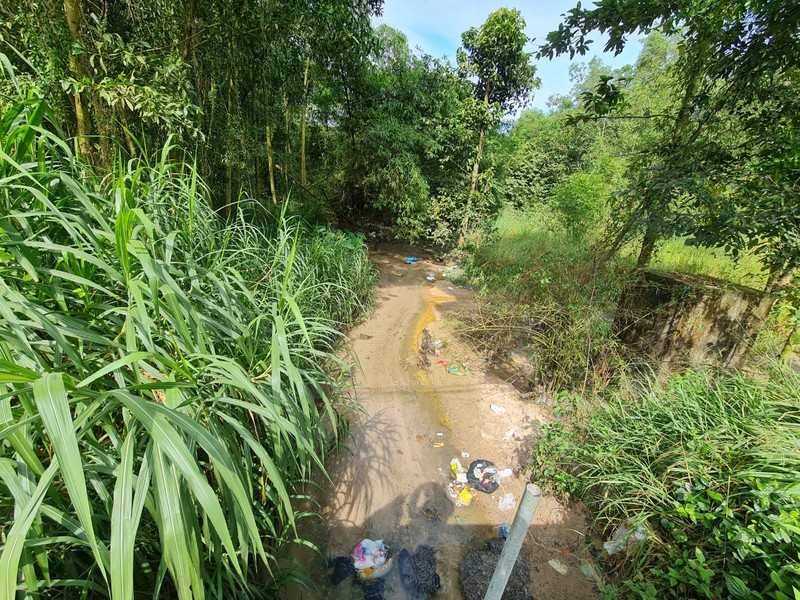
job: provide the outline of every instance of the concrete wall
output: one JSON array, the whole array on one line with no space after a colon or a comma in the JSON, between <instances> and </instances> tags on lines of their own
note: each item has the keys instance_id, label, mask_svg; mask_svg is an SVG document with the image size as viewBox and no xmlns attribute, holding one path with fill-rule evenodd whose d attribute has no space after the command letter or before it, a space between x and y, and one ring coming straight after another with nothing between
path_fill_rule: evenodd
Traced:
<instances>
[{"instance_id":1,"label":"concrete wall","mask_svg":"<svg viewBox=\"0 0 800 600\"><path fill-rule=\"evenodd\" d=\"M623 294L614 320L614 329L623 342L675 368L693 365L715 365L725 367L741 368L760 328L774 302L774 298L757 290L708 278L657 271L645 271Z\"/></svg>"}]
</instances>

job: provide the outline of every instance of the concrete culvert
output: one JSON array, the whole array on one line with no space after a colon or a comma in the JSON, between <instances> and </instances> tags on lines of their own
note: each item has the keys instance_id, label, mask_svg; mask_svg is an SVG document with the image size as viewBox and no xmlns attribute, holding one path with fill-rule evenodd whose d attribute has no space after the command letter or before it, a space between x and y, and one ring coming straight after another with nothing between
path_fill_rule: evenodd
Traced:
<instances>
[{"instance_id":1,"label":"concrete culvert","mask_svg":"<svg viewBox=\"0 0 800 600\"><path fill-rule=\"evenodd\" d=\"M484 549L468 553L462 563L460 579L462 593L464 600L483 600L501 553L504 540L491 540ZM505 591L502 597L503 600L533 600L529 590L531 573L530 572L529 552L524 546L509 577Z\"/></svg>"}]
</instances>

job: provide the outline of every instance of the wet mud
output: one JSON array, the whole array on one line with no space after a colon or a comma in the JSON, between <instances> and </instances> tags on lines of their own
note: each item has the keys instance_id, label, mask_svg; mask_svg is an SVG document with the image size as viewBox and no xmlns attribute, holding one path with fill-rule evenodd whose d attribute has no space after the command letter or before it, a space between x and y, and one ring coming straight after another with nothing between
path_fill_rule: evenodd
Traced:
<instances>
[{"instance_id":1,"label":"wet mud","mask_svg":"<svg viewBox=\"0 0 800 600\"><path fill-rule=\"evenodd\" d=\"M465 556L499 537L500 524L512 522L516 510L500 510L500 498L512 493L517 505L528 480L524 471L530 459L530 444L540 424L551 419L544 408L521 398L511 385L493 375L482 359L456 337L451 323L458 310L474 301L472 293L441 278L442 266L421 257L417 263L405 264L404 257L420 251L408 247L386 245L370 255L380 269L381 279L373 311L367 320L351 332L352 349L362 365L354 374L356 398L362 409L351 416L350 437L327 465L330 477L314 493L320 518L306 520L301 533L319 547L320 552L299 551L295 557L307 566L316 589L290 588L286 597L299 600L380 598L395 599L434 597L428 591L414 592L398 558L412 556L420 547L432 549L438 587L435 598L462 599L460 568ZM595 581L580 570L592 561L583 513L576 506L566 506L549 497L543 497L526 541L525 559L530 567L530 593L534 599L572 599L597 598ZM332 578L331 559L345 556L365 537L385 542L396 564L377 586L367 586L350 576ZM500 469L513 469L514 476L503 478L493 494L476 493L470 506L456 506L448 493L451 458L458 457L465 466L477 458L491 461ZM424 566L418 568L424 577L430 577ZM420 345L429 350L426 356L420 355ZM436 276L435 282L425 279L430 272Z\"/></svg>"}]
</instances>

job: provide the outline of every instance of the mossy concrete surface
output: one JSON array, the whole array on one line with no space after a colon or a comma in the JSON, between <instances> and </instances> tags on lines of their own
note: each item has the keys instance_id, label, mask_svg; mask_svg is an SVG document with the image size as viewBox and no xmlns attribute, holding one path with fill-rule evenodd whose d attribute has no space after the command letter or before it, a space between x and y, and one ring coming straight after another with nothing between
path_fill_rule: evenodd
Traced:
<instances>
[{"instance_id":1,"label":"mossy concrete surface","mask_svg":"<svg viewBox=\"0 0 800 600\"><path fill-rule=\"evenodd\" d=\"M757 290L706 277L679 274L662 271L648 270L642 272L639 278L624 291L615 317L614 329L623 342L664 363L672 369L693 365L711 365L729 368L741 368L760 328L774 303L774 297Z\"/></svg>"}]
</instances>

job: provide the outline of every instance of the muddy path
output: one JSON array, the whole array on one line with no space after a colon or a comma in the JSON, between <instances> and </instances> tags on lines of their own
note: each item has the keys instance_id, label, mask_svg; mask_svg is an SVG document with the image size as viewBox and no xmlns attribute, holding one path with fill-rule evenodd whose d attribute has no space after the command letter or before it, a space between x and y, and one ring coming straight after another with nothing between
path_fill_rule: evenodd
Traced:
<instances>
[{"instance_id":1,"label":"muddy path","mask_svg":"<svg viewBox=\"0 0 800 600\"><path fill-rule=\"evenodd\" d=\"M459 568L465 554L498 537L500 523L511 523L516 510L500 511L499 499L510 492L518 503L527 480L525 471L530 455L530 441L537 432L537 425L550 419L545 410L528 400L522 400L512 386L491 374L483 360L455 336L452 320L458 310L473 301L471 292L456 287L441 276L442 266L425 259L417 250L402 246L382 246L370 255L380 270L380 283L373 311L367 320L351 332L352 347L362 366L355 376L356 392L362 411L352 415L347 446L328 461L331 482L317 493L321 518L307 522L304 534L320 548L323 557L346 556L362 538L381 539L395 555L403 548L413 552L421 543L434 547L441 588L436 598L460 599ZM595 585L580 569L592 562L585 533L585 514L545 496L539 507L526 542L531 570L530 592L537 599L567 599L596 598ZM503 479L500 488L492 494L476 493L471 505L456 507L448 495L449 463L456 456L467 466L474 459L489 459L500 469L512 469L515 475ZM364 598L364 592L350 580L331 585L320 556L306 552L300 559L308 565L317 590L292 590L291 598ZM389 574L381 596L390 600L407 598L397 575ZM420 345L427 333L439 352L422 359ZM421 257L418 263L405 264L404 257L411 254ZM425 280L428 273L436 274L436 281Z\"/></svg>"}]
</instances>

